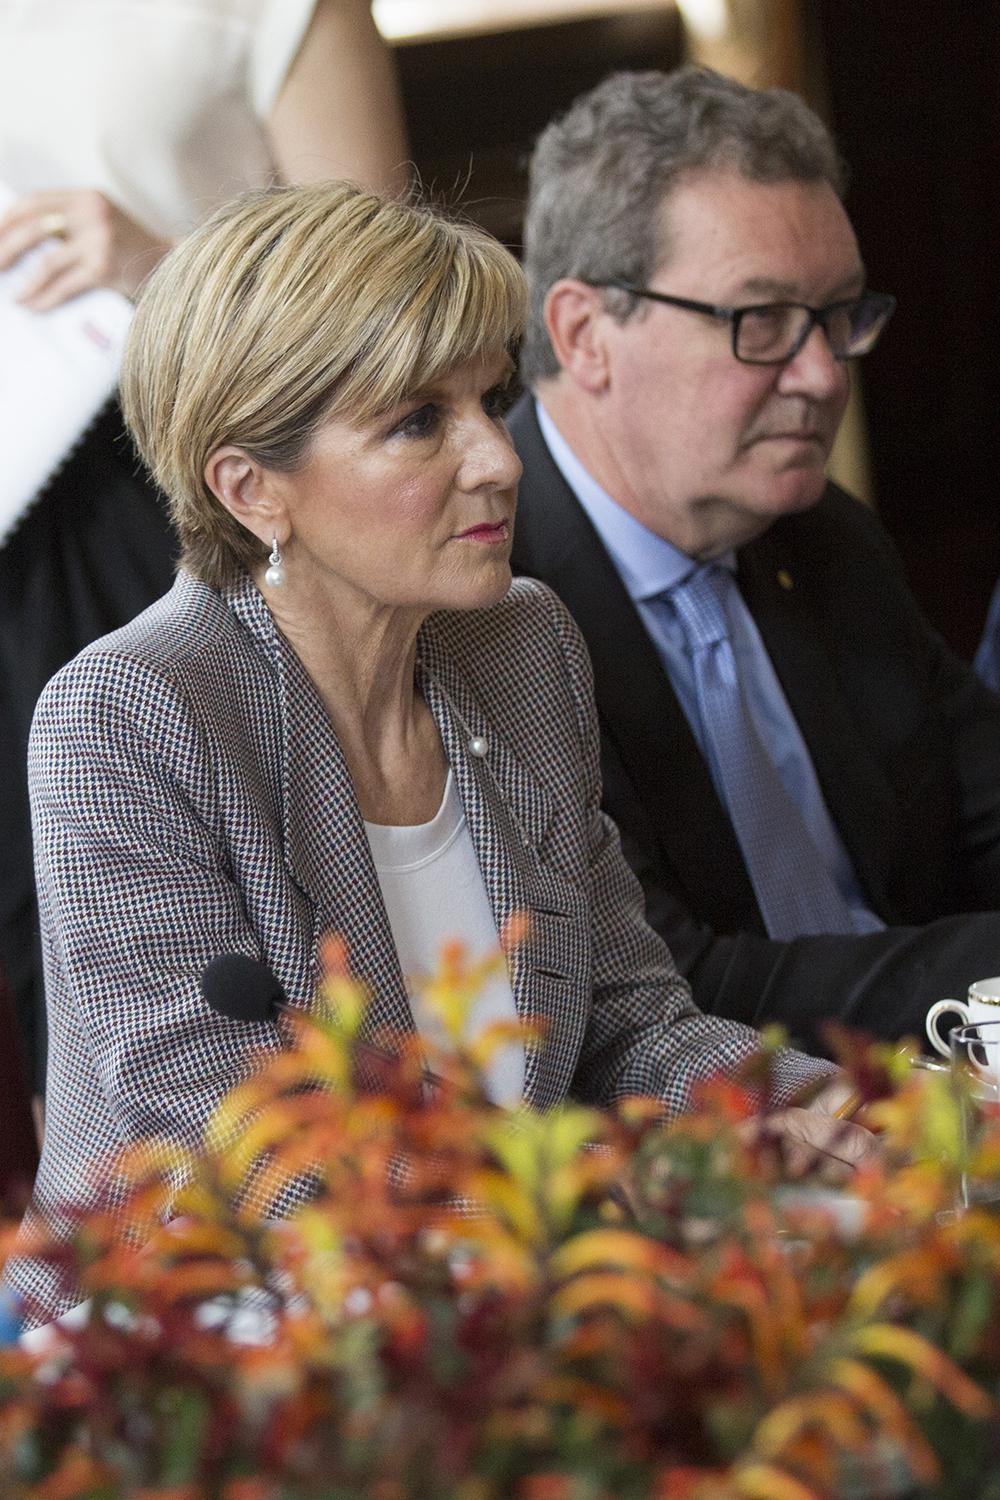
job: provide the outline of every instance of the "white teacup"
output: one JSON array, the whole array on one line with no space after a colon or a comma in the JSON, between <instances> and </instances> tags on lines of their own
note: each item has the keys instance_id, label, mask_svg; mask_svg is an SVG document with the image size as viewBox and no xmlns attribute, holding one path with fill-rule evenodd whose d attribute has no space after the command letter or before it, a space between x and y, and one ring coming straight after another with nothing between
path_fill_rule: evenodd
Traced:
<instances>
[{"instance_id":1,"label":"white teacup","mask_svg":"<svg viewBox=\"0 0 1000 1500\"><path fill-rule=\"evenodd\" d=\"M926 1019L926 1031L931 1044L944 1057L950 1056L949 1036L942 1036L938 1028L939 1018L947 1013L956 1014L960 1017L962 1026L991 1021L1000 1021L1000 976L976 981L969 987L967 1001L955 999L943 999L936 1002L930 1007Z\"/></svg>"}]
</instances>

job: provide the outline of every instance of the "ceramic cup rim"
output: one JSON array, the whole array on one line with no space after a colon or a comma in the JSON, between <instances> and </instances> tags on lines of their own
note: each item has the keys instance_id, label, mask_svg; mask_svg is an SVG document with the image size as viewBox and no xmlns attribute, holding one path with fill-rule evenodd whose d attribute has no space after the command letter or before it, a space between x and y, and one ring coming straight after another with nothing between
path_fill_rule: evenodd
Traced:
<instances>
[{"instance_id":1,"label":"ceramic cup rim","mask_svg":"<svg viewBox=\"0 0 1000 1500\"><path fill-rule=\"evenodd\" d=\"M976 981L968 986L966 1003L975 1003L1000 1010L1000 977ZM991 993L983 993L979 986L989 986Z\"/></svg>"}]
</instances>

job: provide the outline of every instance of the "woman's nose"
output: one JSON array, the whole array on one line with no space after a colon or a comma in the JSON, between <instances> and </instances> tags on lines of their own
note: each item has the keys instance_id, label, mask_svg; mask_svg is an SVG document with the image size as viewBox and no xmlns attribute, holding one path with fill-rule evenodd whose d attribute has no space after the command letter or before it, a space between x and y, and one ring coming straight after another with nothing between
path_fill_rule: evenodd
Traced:
<instances>
[{"instance_id":1,"label":"woman's nose","mask_svg":"<svg viewBox=\"0 0 1000 1500\"><path fill-rule=\"evenodd\" d=\"M477 422L475 432L466 435L468 439L463 458L463 475L467 487L475 488L487 485L499 489L507 489L516 485L521 476L523 466L514 449L512 441L505 427L495 419L484 416Z\"/></svg>"}]
</instances>

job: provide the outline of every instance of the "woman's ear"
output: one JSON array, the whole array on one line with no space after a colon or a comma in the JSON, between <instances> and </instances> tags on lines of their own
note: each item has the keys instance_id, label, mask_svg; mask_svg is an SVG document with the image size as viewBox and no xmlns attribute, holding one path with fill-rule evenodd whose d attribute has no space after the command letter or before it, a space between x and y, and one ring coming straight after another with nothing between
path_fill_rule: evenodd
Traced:
<instances>
[{"instance_id":1,"label":"woman's ear","mask_svg":"<svg viewBox=\"0 0 1000 1500\"><path fill-rule=\"evenodd\" d=\"M552 285L545 299L544 317L553 350L564 373L591 393L599 393L607 385L608 365L604 334L606 315L601 291L576 278L563 278Z\"/></svg>"},{"instance_id":2,"label":"woman's ear","mask_svg":"<svg viewBox=\"0 0 1000 1500\"><path fill-rule=\"evenodd\" d=\"M219 501L234 518L269 548L276 537L280 546L287 541L291 529L284 502L273 483L271 472L241 449L232 445L224 445L209 454L203 473L206 484Z\"/></svg>"}]
</instances>

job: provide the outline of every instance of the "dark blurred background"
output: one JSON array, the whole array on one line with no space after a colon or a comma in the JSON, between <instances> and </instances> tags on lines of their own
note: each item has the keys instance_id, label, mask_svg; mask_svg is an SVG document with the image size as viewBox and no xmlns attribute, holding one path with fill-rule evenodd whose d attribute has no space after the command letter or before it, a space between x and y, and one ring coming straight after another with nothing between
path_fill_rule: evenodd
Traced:
<instances>
[{"instance_id":1,"label":"dark blurred background","mask_svg":"<svg viewBox=\"0 0 1000 1500\"><path fill-rule=\"evenodd\" d=\"M687 59L704 61L747 82L798 88L830 122L853 175L848 201L874 288L894 292L900 305L888 335L863 369L863 387L835 455L835 476L876 505L902 555L913 587L931 620L961 654L970 657L980 634L991 585L1000 571L1000 496L997 489L998 409L995 352L1000 342L1000 273L996 243L1000 212L1000 2L907 0L543 0L376 0L375 15L396 49L415 162L426 188L464 209L517 249L528 152L549 117L614 68L672 67Z\"/></svg>"}]
</instances>

